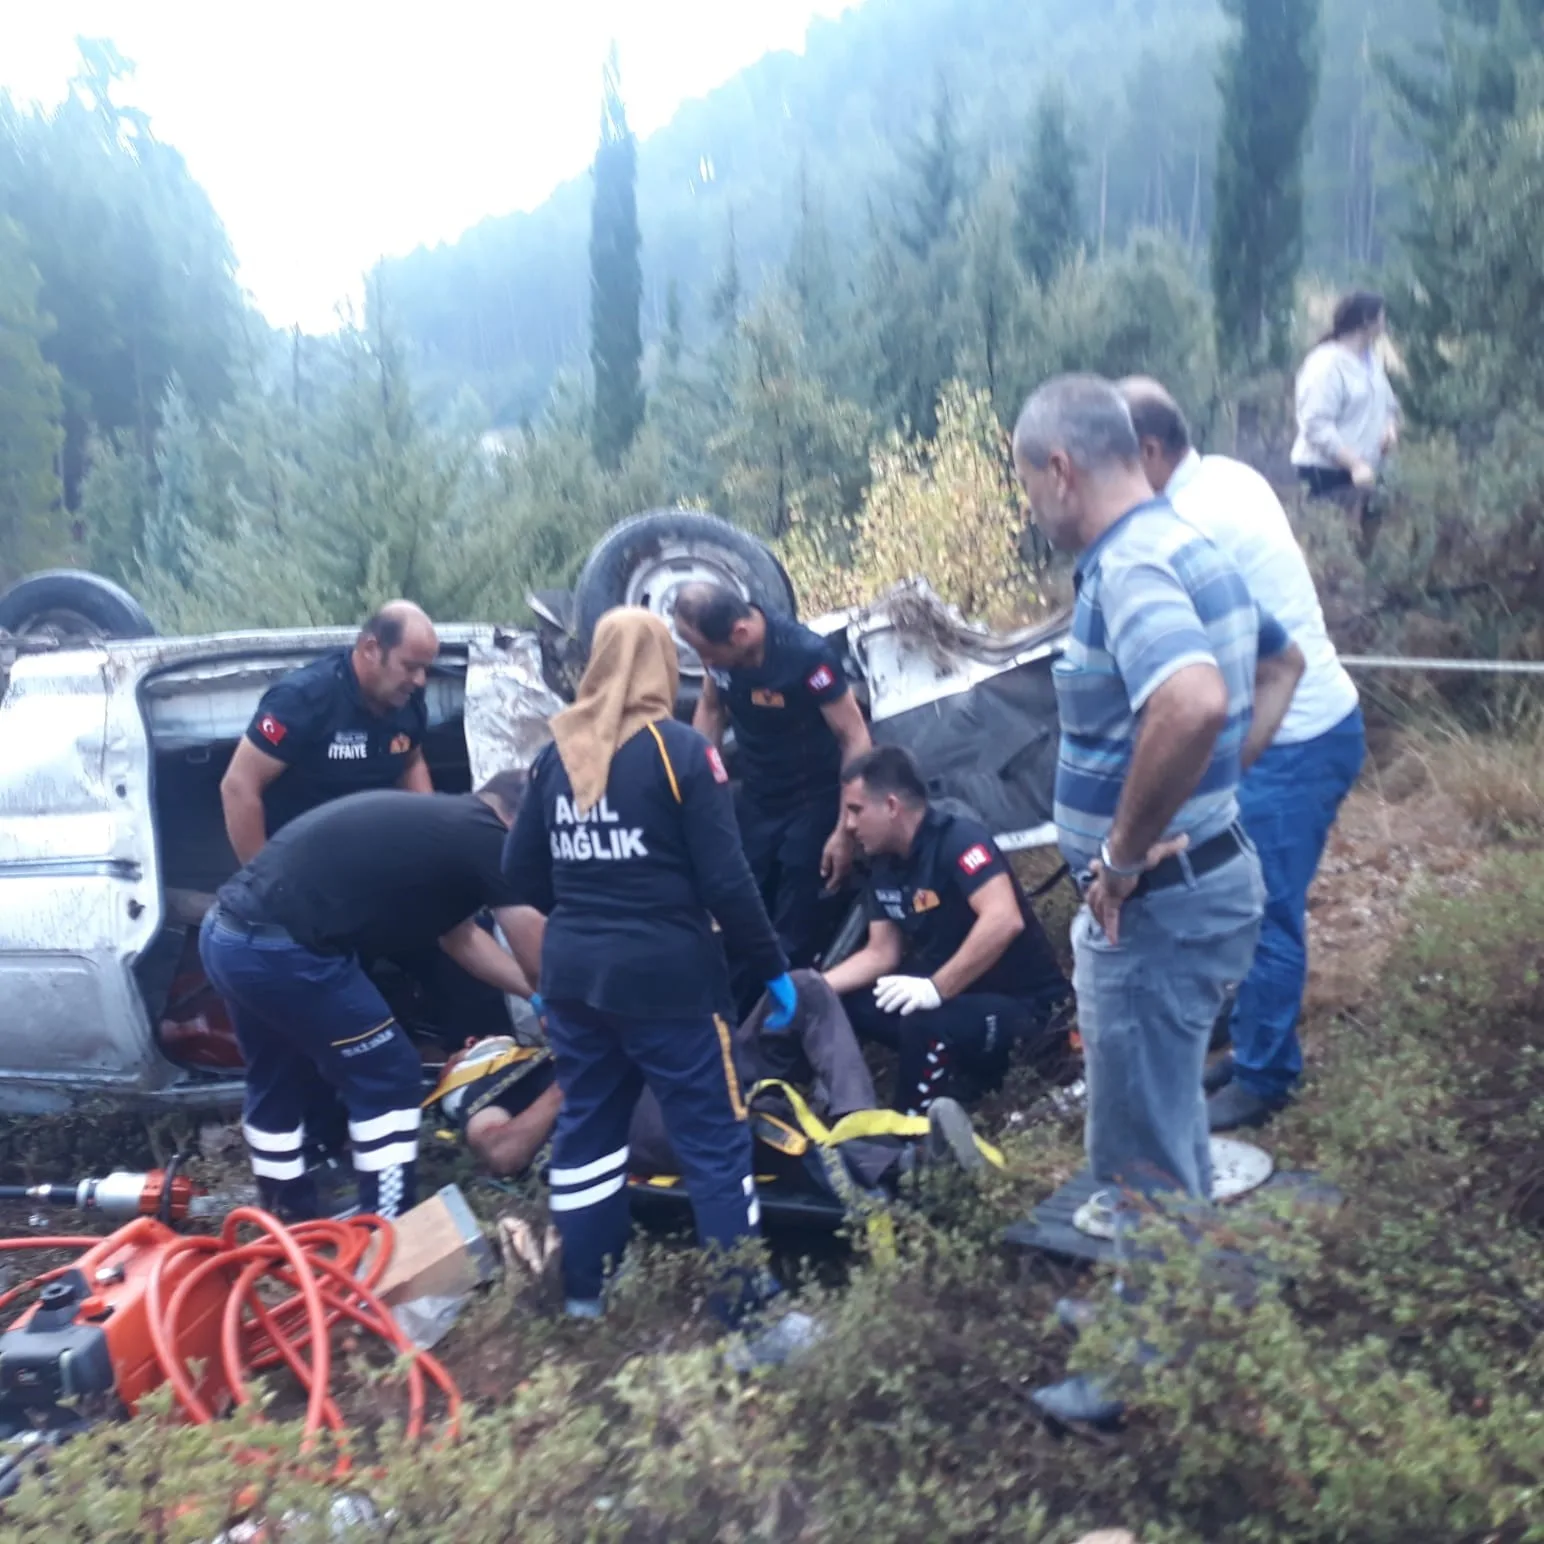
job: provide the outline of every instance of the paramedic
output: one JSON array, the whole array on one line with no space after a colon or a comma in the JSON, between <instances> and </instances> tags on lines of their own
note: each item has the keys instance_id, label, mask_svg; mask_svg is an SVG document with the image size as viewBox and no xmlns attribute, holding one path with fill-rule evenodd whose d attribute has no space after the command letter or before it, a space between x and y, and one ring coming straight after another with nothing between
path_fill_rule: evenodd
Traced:
<instances>
[{"instance_id":1,"label":"paramedic","mask_svg":"<svg viewBox=\"0 0 1544 1544\"><path fill-rule=\"evenodd\" d=\"M854 853L840 817L840 777L843 766L870 748L869 731L836 655L822 638L794 620L768 615L728 589L695 582L682 588L675 603L676 632L701 658L708 671L692 724L716 746L732 725L740 784L737 814L746 857L785 952L795 967L810 966L837 920L829 898L844 887ZM741 1014L750 1010L754 983L731 954Z\"/></svg>"},{"instance_id":2,"label":"paramedic","mask_svg":"<svg viewBox=\"0 0 1544 1544\"><path fill-rule=\"evenodd\" d=\"M858 1033L898 1050L895 1108L921 1114L941 1091L952 1070L992 1084L1001 1078L1014 1040L1053 1044L1052 1020L1069 995L1068 984L1046 936L1016 879L984 825L931 806L916 763L902 747L884 744L846 767L843 785L844 824L872 864L867 891L868 937L863 949L825 973Z\"/></svg>"},{"instance_id":3,"label":"paramedic","mask_svg":"<svg viewBox=\"0 0 1544 1544\"><path fill-rule=\"evenodd\" d=\"M473 919L483 907L493 907L512 941L535 920L512 911L501 871L502 844L524 788L524 773L495 775L477 794L420 796L396 790L361 793L324 805L293 820L223 887L203 924L199 949L207 975L228 1005L247 1071L243 1129L263 1206L285 1219L316 1215L317 1193L306 1168L307 1125L334 1095L344 1105L361 1210L395 1218L414 1204L422 1076L421 1058L359 962L365 957L436 945L498 991L528 997L531 987L513 959Z\"/></svg>"},{"instance_id":4,"label":"paramedic","mask_svg":"<svg viewBox=\"0 0 1544 1544\"><path fill-rule=\"evenodd\" d=\"M629 1123L645 1085L656 1095L691 1198L701 1243L728 1251L760 1236L746 1112L733 1063L729 1029L719 1013L728 992L724 945L753 967L778 1004L771 1027L787 1028L797 1003L786 960L751 877L737 833L728 779L717 748L672 716L678 685L677 653L666 624L641 608L618 608L601 617L575 703L552 719L554 741L539 754L504 856L511 897L546 916L539 958L528 939L515 950L528 975L539 979L561 1098L549 1178L552 1210L562 1241L566 1311L578 1318L601 1314L607 1265L619 1262L629 1232ZM765 1298L758 1272L729 1271L714 1306L729 1323Z\"/></svg>"}]
</instances>

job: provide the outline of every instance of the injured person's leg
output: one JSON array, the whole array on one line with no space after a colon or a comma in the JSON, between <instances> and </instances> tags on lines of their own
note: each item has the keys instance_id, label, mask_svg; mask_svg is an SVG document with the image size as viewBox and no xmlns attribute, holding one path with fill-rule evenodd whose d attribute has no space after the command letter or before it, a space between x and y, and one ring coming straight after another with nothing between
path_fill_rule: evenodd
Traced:
<instances>
[{"instance_id":1,"label":"injured person's leg","mask_svg":"<svg viewBox=\"0 0 1544 1544\"><path fill-rule=\"evenodd\" d=\"M773 1172L795 1185L805 1176L812 1190L831 1190L828 1161L835 1161L854 1186L867 1193L891 1187L905 1174L931 1161L979 1169L987 1151L974 1141L967 1115L957 1106L939 1109L935 1120L907 1122L881 1107L857 1038L836 996L817 973L795 972L799 1009L788 1031L765 1031L766 1005L760 1005L732 1039L736 1069L748 1098L759 1173ZM497 1177L513 1177L530 1167L550 1137L561 1101L548 1052L518 1046L507 1037L492 1037L453 1057L435 1094L443 1122L461 1132L471 1152ZM654 1096L645 1091L634 1114L629 1135L629 1172L642 1176L677 1175L680 1170ZM801 1064L802 1075L787 1076L791 1059Z\"/></svg>"}]
</instances>

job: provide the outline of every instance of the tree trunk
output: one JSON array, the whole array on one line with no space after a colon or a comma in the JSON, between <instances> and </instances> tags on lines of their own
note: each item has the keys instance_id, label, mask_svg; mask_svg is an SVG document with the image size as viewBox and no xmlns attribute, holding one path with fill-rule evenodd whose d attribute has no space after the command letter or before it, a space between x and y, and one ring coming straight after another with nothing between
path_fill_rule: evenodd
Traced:
<instances>
[{"instance_id":1,"label":"tree trunk","mask_svg":"<svg viewBox=\"0 0 1544 1544\"><path fill-rule=\"evenodd\" d=\"M1098 253L1101 260L1105 253L1108 201L1108 146L1101 151L1099 202L1099 220Z\"/></svg>"}]
</instances>

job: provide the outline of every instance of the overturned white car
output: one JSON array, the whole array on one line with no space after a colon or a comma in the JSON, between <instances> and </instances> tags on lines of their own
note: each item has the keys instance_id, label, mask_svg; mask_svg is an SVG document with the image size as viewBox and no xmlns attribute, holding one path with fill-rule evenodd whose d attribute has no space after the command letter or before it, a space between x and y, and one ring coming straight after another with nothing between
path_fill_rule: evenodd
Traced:
<instances>
[{"instance_id":1,"label":"overturned white car","mask_svg":"<svg viewBox=\"0 0 1544 1544\"><path fill-rule=\"evenodd\" d=\"M27 578L0 597L0 1112L41 1114L91 1097L215 1108L240 1099L240 1060L221 1007L197 965L196 932L204 903L236 866L224 829L218 783L263 691L279 676L355 637L347 628L161 637L126 593L89 574L67 571ZM1060 622L1004 638L961 625L919 580L863 609L810 623L844 644L847 668L878 737L913 749L936 795L965 803L1013 848L1047 841L1057 730L1050 666L1060 647ZM431 728L425 750L437 789L461 791L502 768L527 765L548 736L547 722L569 694L595 620L610 604L642 604L668 617L679 585L701 577L731 584L766 610L792 611L793 590L776 559L761 543L707 514L666 510L619 525L598 546L573 592L534 595L537 629L441 624L442 650L428 688ZM403 1024L416 1027L409 982L387 990ZM683 711L689 711L701 665L683 651Z\"/></svg>"}]
</instances>

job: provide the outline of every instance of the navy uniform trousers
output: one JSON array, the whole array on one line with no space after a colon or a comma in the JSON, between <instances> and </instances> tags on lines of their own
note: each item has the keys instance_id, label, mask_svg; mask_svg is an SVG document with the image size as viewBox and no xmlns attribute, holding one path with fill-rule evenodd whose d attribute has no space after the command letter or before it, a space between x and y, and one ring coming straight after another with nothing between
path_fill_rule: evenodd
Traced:
<instances>
[{"instance_id":1,"label":"navy uniform trousers","mask_svg":"<svg viewBox=\"0 0 1544 1544\"><path fill-rule=\"evenodd\" d=\"M1000 1084L1016 1042L1029 1046L1032 1057L1055 1056L1068 1042L1057 1012L1068 1002L1069 990L1060 986L1036 998L1016 998L992 993L968 992L943 1003L938 1009L918 1011L906 1016L879 1010L870 987L844 995L841 1003L859 1039L872 1040L898 1052L893 1108L908 1114L923 1114L946 1088L950 1073L962 1073L990 1090Z\"/></svg>"},{"instance_id":2,"label":"navy uniform trousers","mask_svg":"<svg viewBox=\"0 0 1544 1544\"><path fill-rule=\"evenodd\" d=\"M243 1131L263 1206L290 1221L317 1215L317 1190L306 1169L305 1149L324 1133L309 1129L339 1100L347 1113L347 1127L361 1211L395 1219L415 1203L423 1072L420 1057L356 958L312 952L275 927L232 920L217 909L205 918L199 949L207 976L228 1005L247 1071Z\"/></svg>"},{"instance_id":3,"label":"navy uniform trousers","mask_svg":"<svg viewBox=\"0 0 1544 1544\"><path fill-rule=\"evenodd\" d=\"M786 812L768 814L742 795L736 802L737 821L745 854L773 927L793 969L811 967L840 924L851 896L845 892L828 896L820 872L823 850L834 828L834 804L817 803ZM766 985L738 961L730 960L735 1011L740 1021L750 1016Z\"/></svg>"},{"instance_id":4,"label":"navy uniform trousers","mask_svg":"<svg viewBox=\"0 0 1544 1544\"><path fill-rule=\"evenodd\" d=\"M752 1173L752 1142L733 1062L729 1030L721 1018L645 1019L606 1013L576 1001L547 1002L546 1022L563 1101L554 1133L549 1177L551 1210L563 1244L562 1263L565 1297L592 1302L601 1297L607 1270L619 1263L631 1227L628 1195L629 1132L634 1110L646 1085L656 1097L691 1200L701 1245L728 1253L759 1236L759 1209ZM731 1266L714 1301L715 1311L731 1322L761 1296L746 1268Z\"/></svg>"}]
</instances>

